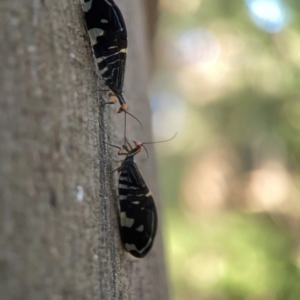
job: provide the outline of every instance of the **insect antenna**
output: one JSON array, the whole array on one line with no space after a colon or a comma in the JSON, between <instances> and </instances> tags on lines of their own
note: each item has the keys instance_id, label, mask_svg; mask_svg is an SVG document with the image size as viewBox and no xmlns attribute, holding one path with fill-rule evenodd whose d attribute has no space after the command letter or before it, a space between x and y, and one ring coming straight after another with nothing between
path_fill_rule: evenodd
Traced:
<instances>
[{"instance_id":1,"label":"insect antenna","mask_svg":"<svg viewBox=\"0 0 300 300\"><path fill-rule=\"evenodd\" d=\"M131 114L123 108L121 106L120 110L124 112L126 116L127 113L129 115L137 121L138 121L141 127L141 129L143 129L142 122L141 124L140 120Z\"/></svg>"},{"instance_id":2,"label":"insect antenna","mask_svg":"<svg viewBox=\"0 0 300 300\"><path fill-rule=\"evenodd\" d=\"M123 148L124 148L128 151L127 145L128 145L130 150L132 150L132 148L129 142L128 141L127 137L126 136L126 126L127 128L126 121L126 115L125 113L124 122L124 139Z\"/></svg>"},{"instance_id":3,"label":"insect antenna","mask_svg":"<svg viewBox=\"0 0 300 300\"><path fill-rule=\"evenodd\" d=\"M147 148L144 146L143 146L147 154L147 159L146 160L150 159L149 158L149 156Z\"/></svg>"},{"instance_id":4,"label":"insect antenna","mask_svg":"<svg viewBox=\"0 0 300 300\"><path fill-rule=\"evenodd\" d=\"M130 150L134 150L133 149L127 138L128 137L125 137L127 145L129 146Z\"/></svg>"},{"instance_id":5,"label":"insect antenna","mask_svg":"<svg viewBox=\"0 0 300 300\"><path fill-rule=\"evenodd\" d=\"M126 113L124 116L124 146L126 143Z\"/></svg>"},{"instance_id":6,"label":"insect antenna","mask_svg":"<svg viewBox=\"0 0 300 300\"><path fill-rule=\"evenodd\" d=\"M171 138L166 140L153 142L142 142L141 145L147 144L151 144L162 143L167 142L172 140L176 137L178 132L176 132L174 136Z\"/></svg>"},{"instance_id":7,"label":"insect antenna","mask_svg":"<svg viewBox=\"0 0 300 300\"><path fill-rule=\"evenodd\" d=\"M176 132L174 136L171 138L167 140L152 142L145 142L141 143L141 147L142 145L145 150L147 154L147 158L146 160L150 159L149 158L149 155L147 150L145 146L143 145L147 144L151 144L162 143L167 142L172 140L176 137L178 132Z\"/></svg>"}]
</instances>

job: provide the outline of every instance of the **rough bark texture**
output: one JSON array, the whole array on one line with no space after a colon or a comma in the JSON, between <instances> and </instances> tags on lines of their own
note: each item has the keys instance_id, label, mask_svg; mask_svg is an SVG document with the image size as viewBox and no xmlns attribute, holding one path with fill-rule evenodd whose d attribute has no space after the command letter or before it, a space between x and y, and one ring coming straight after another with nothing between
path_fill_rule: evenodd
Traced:
<instances>
[{"instance_id":1,"label":"rough bark texture","mask_svg":"<svg viewBox=\"0 0 300 300\"><path fill-rule=\"evenodd\" d=\"M116 115L118 105L104 106L106 95L96 92L104 84L97 74L83 20L83 15L79 0L1 0L0 7L0 97L0 223L1 227L0 246L0 299L51 299L55 300L78 299L164 299L168 299L160 229L153 249L146 258L138 260L131 257L123 249L120 242L117 219L117 174L111 174L111 170L117 166L110 157L116 158L114 149L107 148L104 141L108 140L115 144L122 144L124 115ZM156 2L136 0L116 0L122 11L128 27L129 47L125 85L125 95L128 101L130 112L138 117L144 124L143 132L135 121L128 118L128 138L151 141L151 116L147 94L147 83L149 79L152 28ZM137 159L141 172L152 191L159 208L154 157L152 152L150 160L144 163L142 153ZM152 18L146 17L150 6Z\"/></svg>"}]
</instances>

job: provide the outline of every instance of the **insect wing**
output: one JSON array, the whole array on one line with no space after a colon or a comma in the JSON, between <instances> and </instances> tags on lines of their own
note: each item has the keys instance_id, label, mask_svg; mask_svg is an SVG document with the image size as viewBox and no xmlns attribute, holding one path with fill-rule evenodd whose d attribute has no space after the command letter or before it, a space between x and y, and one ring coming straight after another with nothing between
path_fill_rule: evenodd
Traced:
<instances>
[{"instance_id":1,"label":"insect wing","mask_svg":"<svg viewBox=\"0 0 300 300\"><path fill-rule=\"evenodd\" d=\"M157 213L154 201L152 196L139 171L135 163L133 162L124 167L121 172L119 181L120 213L120 223L121 239L126 250L134 256L140 258L145 256L152 247L156 232L157 226Z\"/></svg>"},{"instance_id":2,"label":"insect wing","mask_svg":"<svg viewBox=\"0 0 300 300\"><path fill-rule=\"evenodd\" d=\"M123 17L119 9L112 0L89 0L91 1L82 0L82 6L85 13L85 17L87 26L93 49L100 72L107 86L117 95L123 93L123 88L127 50L127 31Z\"/></svg>"}]
</instances>

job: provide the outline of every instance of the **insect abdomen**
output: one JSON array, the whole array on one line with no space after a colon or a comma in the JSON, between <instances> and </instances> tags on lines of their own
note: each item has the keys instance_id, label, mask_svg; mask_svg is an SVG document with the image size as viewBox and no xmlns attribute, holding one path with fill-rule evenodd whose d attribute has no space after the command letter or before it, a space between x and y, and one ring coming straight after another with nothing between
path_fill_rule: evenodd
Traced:
<instances>
[{"instance_id":1,"label":"insect abdomen","mask_svg":"<svg viewBox=\"0 0 300 300\"><path fill-rule=\"evenodd\" d=\"M133 164L123 170L120 175L119 185L120 209L120 227L121 239L125 249L134 256L140 258L144 257L149 252L152 247L156 233L157 225L157 214L155 204L152 195L141 176L135 164Z\"/></svg>"},{"instance_id":2,"label":"insect abdomen","mask_svg":"<svg viewBox=\"0 0 300 300\"><path fill-rule=\"evenodd\" d=\"M121 239L126 250L134 256L137 257L144 257L148 253L152 246L156 232L157 224L157 215L155 206L153 200L152 195L139 200L135 199L132 201L125 200L121 201L120 206L121 207L120 214Z\"/></svg>"},{"instance_id":3,"label":"insect abdomen","mask_svg":"<svg viewBox=\"0 0 300 300\"><path fill-rule=\"evenodd\" d=\"M119 9L112 0L81 0L83 9L84 9L87 28L90 38L93 50L100 73L106 84L116 95L123 93L123 86L126 60L127 46L127 33L125 23L122 15Z\"/></svg>"}]
</instances>

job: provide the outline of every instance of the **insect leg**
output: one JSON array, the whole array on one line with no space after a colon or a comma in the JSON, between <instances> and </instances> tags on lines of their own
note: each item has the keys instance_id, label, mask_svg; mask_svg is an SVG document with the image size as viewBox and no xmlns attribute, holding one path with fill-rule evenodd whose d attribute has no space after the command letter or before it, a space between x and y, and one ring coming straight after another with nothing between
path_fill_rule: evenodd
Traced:
<instances>
[{"instance_id":1,"label":"insect leg","mask_svg":"<svg viewBox=\"0 0 300 300\"><path fill-rule=\"evenodd\" d=\"M127 153L123 153L122 150L123 152L123 148L119 147L115 145L113 145L111 144L106 142L104 143L115 148L119 149L118 154L119 155L123 155L127 156Z\"/></svg>"},{"instance_id":2,"label":"insect leg","mask_svg":"<svg viewBox=\"0 0 300 300\"><path fill-rule=\"evenodd\" d=\"M116 102L115 96L116 97L113 93L110 92L109 95L109 97L111 101L107 102L104 102L105 106L107 104L115 104Z\"/></svg>"}]
</instances>

